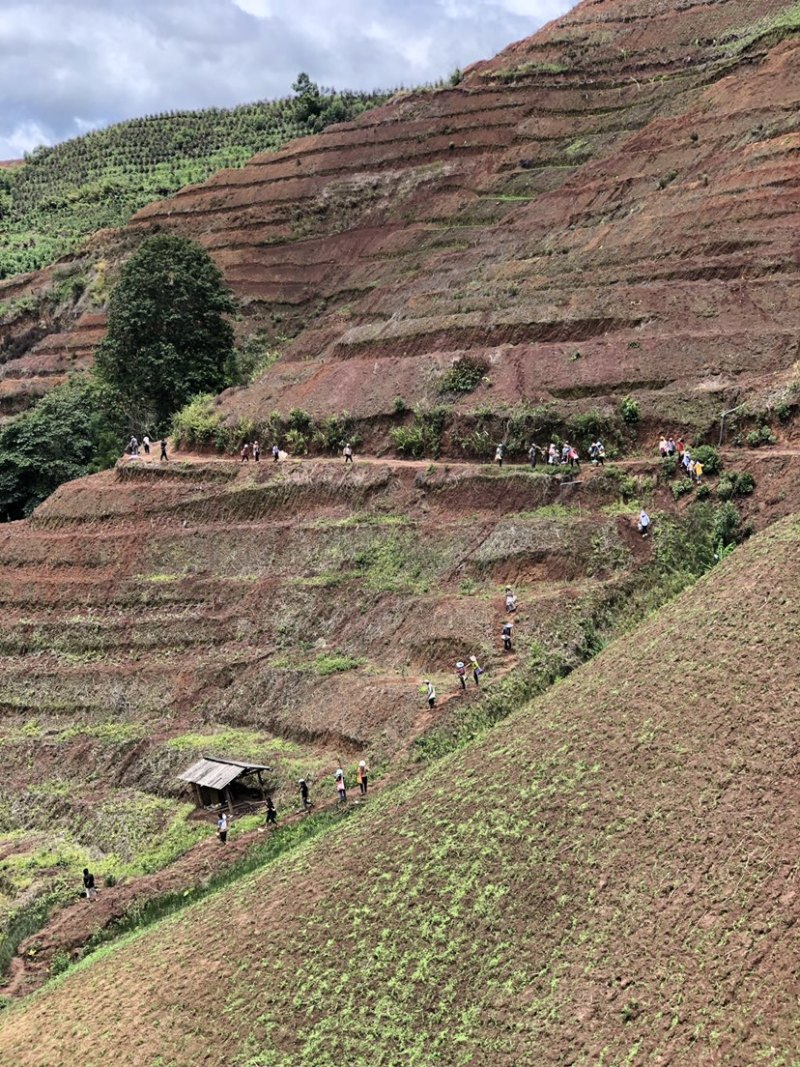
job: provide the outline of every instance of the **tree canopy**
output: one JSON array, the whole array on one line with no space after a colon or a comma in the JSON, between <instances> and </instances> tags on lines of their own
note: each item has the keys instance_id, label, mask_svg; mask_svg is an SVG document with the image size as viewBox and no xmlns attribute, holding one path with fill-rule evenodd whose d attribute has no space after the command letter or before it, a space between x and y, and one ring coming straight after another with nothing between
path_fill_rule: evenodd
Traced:
<instances>
[{"instance_id":1,"label":"tree canopy","mask_svg":"<svg viewBox=\"0 0 800 1067\"><path fill-rule=\"evenodd\" d=\"M161 432L173 414L197 394L221 391L228 383L233 359L233 330L225 316L236 308L220 272L204 249L188 239L172 235L158 235L145 240L124 267L109 301L108 334L96 352L96 369L101 379L119 392L125 404L138 413L141 422Z\"/></svg>"}]
</instances>

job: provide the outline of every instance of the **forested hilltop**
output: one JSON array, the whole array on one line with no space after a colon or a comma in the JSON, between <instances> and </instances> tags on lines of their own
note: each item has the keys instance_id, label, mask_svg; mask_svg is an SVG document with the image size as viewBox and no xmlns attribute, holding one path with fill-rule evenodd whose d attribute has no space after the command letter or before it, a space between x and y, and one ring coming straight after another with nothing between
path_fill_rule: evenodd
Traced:
<instances>
[{"instance_id":1,"label":"forested hilltop","mask_svg":"<svg viewBox=\"0 0 800 1067\"><path fill-rule=\"evenodd\" d=\"M200 182L222 168L240 167L256 153L278 148L296 137L319 132L332 123L351 120L367 109L385 101L389 93L341 92L319 88L302 73L293 87L296 95L271 102L258 102L227 109L170 112L126 121L52 147L39 147L17 168L0 169L0 279L39 268L74 250L86 237L101 228L123 225L143 205L170 195L185 185Z\"/></svg>"}]
</instances>

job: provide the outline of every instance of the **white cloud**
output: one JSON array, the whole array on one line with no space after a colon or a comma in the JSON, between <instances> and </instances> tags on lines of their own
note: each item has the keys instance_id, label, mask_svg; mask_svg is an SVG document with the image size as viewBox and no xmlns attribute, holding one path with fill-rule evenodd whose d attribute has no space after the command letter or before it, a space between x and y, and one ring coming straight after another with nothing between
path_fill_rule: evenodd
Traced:
<instances>
[{"instance_id":1,"label":"white cloud","mask_svg":"<svg viewBox=\"0 0 800 1067\"><path fill-rule=\"evenodd\" d=\"M542 22L571 7L569 0L193 0L191 5L182 0L28 0L5 0L0 25L0 159L38 144L75 136L90 126L175 108L221 106L287 95L298 71L305 70L321 85L358 89L388 88L445 78L453 69L493 55L510 43L534 32Z\"/></svg>"}]
</instances>

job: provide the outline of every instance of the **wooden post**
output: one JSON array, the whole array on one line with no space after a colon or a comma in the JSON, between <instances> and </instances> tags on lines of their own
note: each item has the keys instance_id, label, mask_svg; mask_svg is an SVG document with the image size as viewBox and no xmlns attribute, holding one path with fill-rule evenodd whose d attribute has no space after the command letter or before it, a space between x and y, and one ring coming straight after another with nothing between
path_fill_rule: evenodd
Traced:
<instances>
[{"instance_id":1,"label":"wooden post","mask_svg":"<svg viewBox=\"0 0 800 1067\"><path fill-rule=\"evenodd\" d=\"M226 785L225 790L225 796L227 800L229 812L232 818L234 813L234 807L232 793L230 787Z\"/></svg>"},{"instance_id":2,"label":"wooden post","mask_svg":"<svg viewBox=\"0 0 800 1067\"><path fill-rule=\"evenodd\" d=\"M197 806L201 808L203 807L202 791L200 785L194 782L194 788Z\"/></svg>"},{"instance_id":3,"label":"wooden post","mask_svg":"<svg viewBox=\"0 0 800 1067\"><path fill-rule=\"evenodd\" d=\"M261 791L262 795L262 799L266 804L266 793L264 783L263 783L261 770L259 769L257 772L257 778Z\"/></svg>"}]
</instances>

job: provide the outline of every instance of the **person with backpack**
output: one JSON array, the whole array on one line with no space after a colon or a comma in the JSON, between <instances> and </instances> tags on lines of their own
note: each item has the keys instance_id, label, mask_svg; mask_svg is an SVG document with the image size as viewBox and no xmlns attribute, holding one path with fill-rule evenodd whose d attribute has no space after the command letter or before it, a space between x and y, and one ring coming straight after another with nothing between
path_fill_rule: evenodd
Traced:
<instances>
[{"instance_id":1,"label":"person with backpack","mask_svg":"<svg viewBox=\"0 0 800 1067\"><path fill-rule=\"evenodd\" d=\"M426 697L429 708L433 709L436 699L436 692L435 688L430 680L424 680L423 684L426 686Z\"/></svg>"},{"instance_id":2,"label":"person with backpack","mask_svg":"<svg viewBox=\"0 0 800 1067\"><path fill-rule=\"evenodd\" d=\"M510 614L515 612L517 609L517 599L510 586L507 586L505 592L505 611Z\"/></svg>"},{"instance_id":3,"label":"person with backpack","mask_svg":"<svg viewBox=\"0 0 800 1067\"><path fill-rule=\"evenodd\" d=\"M461 690L466 691L466 667L463 661L459 660L456 664L455 672L460 684Z\"/></svg>"},{"instance_id":4,"label":"person with backpack","mask_svg":"<svg viewBox=\"0 0 800 1067\"><path fill-rule=\"evenodd\" d=\"M595 455L594 459L596 464L599 466L604 466L605 460L605 450L602 442L598 439L595 446Z\"/></svg>"},{"instance_id":5,"label":"person with backpack","mask_svg":"<svg viewBox=\"0 0 800 1067\"><path fill-rule=\"evenodd\" d=\"M167 439L162 439L160 443L160 462L168 461L167 450Z\"/></svg>"},{"instance_id":6,"label":"person with backpack","mask_svg":"<svg viewBox=\"0 0 800 1067\"><path fill-rule=\"evenodd\" d=\"M130 439L129 446L129 452L132 457L138 457L138 441L135 435L132 435Z\"/></svg>"},{"instance_id":7,"label":"person with backpack","mask_svg":"<svg viewBox=\"0 0 800 1067\"><path fill-rule=\"evenodd\" d=\"M580 471L580 463L578 451L571 445L568 448L568 462L571 468L577 468L578 472Z\"/></svg>"},{"instance_id":8,"label":"person with backpack","mask_svg":"<svg viewBox=\"0 0 800 1067\"><path fill-rule=\"evenodd\" d=\"M277 812L272 798L270 795L267 799L266 812L266 825L276 825L277 821Z\"/></svg>"},{"instance_id":9,"label":"person with backpack","mask_svg":"<svg viewBox=\"0 0 800 1067\"><path fill-rule=\"evenodd\" d=\"M94 875L87 868L83 868L83 883L86 899L92 901L97 899L97 892Z\"/></svg>"},{"instance_id":10,"label":"person with backpack","mask_svg":"<svg viewBox=\"0 0 800 1067\"><path fill-rule=\"evenodd\" d=\"M368 778L369 770L366 761L362 759L358 765L358 778L359 792L362 797L367 796L368 786Z\"/></svg>"},{"instance_id":11,"label":"person with backpack","mask_svg":"<svg viewBox=\"0 0 800 1067\"><path fill-rule=\"evenodd\" d=\"M338 796L338 801L339 805L345 805L347 801L346 783L342 769L340 767L336 772L336 784Z\"/></svg>"},{"instance_id":12,"label":"person with backpack","mask_svg":"<svg viewBox=\"0 0 800 1067\"><path fill-rule=\"evenodd\" d=\"M473 654L470 658L470 663L472 670L474 681L477 687L480 683L479 679L483 672L476 658Z\"/></svg>"},{"instance_id":13,"label":"person with backpack","mask_svg":"<svg viewBox=\"0 0 800 1067\"><path fill-rule=\"evenodd\" d=\"M651 527L651 520L648 514L644 508L642 508L639 515L638 529L642 536L644 538L648 536L650 525Z\"/></svg>"},{"instance_id":14,"label":"person with backpack","mask_svg":"<svg viewBox=\"0 0 800 1067\"><path fill-rule=\"evenodd\" d=\"M508 619L504 624L502 630L502 638L504 651L508 652L512 651L512 641L513 623Z\"/></svg>"},{"instance_id":15,"label":"person with backpack","mask_svg":"<svg viewBox=\"0 0 800 1067\"><path fill-rule=\"evenodd\" d=\"M225 812L221 811L218 818L217 823L218 838L221 844L225 844L227 840L228 824L227 816Z\"/></svg>"}]
</instances>

